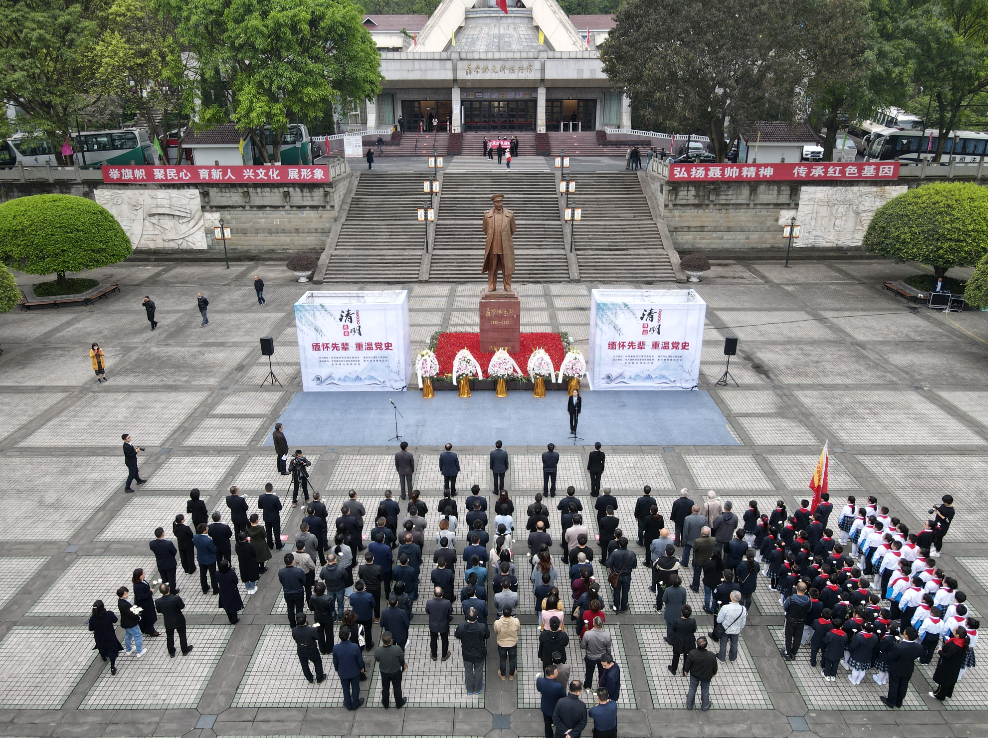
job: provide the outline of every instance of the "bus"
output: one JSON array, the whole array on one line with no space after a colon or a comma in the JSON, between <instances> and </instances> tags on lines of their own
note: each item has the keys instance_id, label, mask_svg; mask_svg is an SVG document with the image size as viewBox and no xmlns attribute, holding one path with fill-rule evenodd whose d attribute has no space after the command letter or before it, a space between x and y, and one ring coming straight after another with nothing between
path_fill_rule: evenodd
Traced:
<instances>
[{"instance_id":1,"label":"bus","mask_svg":"<svg viewBox=\"0 0 988 738\"><path fill-rule=\"evenodd\" d=\"M48 164L57 166L55 151L47 140L34 137L19 133L12 136L0 146L0 168L10 168L20 162L25 166L44 166Z\"/></svg>"},{"instance_id":2,"label":"bus","mask_svg":"<svg viewBox=\"0 0 988 738\"><path fill-rule=\"evenodd\" d=\"M925 129L923 120L917 116L910 114L899 108L892 107L880 111L872 118L848 127L848 135L855 143L859 153L865 156L875 135L887 134L897 131L917 131L921 132Z\"/></svg>"},{"instance_id":3,"label":"bus","mask_svg":"<svg viewBox=\"0 0 988 738\"><path fill-rule=\"evenodd\" d=\"M280 158L281 164L293 164L310 165L314 159L313 146L307 126L303 124L291 124L288 129L282 136L280 152ZM273 155L274 133L269 127L265 127L264 134L266 147L269 157ZM262 162L258 152L254 152L254 164L259 166Z\"/></svg>"},{"instance_id":4,"label":"bus","mask_svg":"<svg viewBox=\"0 0 988 738\"><path fill-rule=\"evenodd\" d=\"M76 163L88 167L101 165L104 163L116 165L153 165L158 163L158 156L147 130L143 128L125 128L112 130L82 132L75 135Z\"/></svg>"},{"instance_id":5,"label":"bus","mask_svg":"<svg viewBox=\"0 0 988 738\"><path fill-rule=\"evenodd\" d=\"M924 131L890 131L873 136L867 151L867 158L873 160L894 160L918 163L922 160L931 161L937 149L939 138L937 129L928 129ZM988 133L961 130L949 132L941 159L944 164L952 162L965 163L976 163L988 153Z\"/></svg>"}]
</instances>

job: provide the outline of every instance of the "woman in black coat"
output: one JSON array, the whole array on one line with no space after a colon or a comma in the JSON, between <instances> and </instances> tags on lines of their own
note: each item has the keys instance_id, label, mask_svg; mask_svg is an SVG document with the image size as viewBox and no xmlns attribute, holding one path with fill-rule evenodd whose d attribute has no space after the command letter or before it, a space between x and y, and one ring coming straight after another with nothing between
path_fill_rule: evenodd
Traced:
<instances>
[{"instance_id":1,"label":"woman in black coat","mask_svg":"<svg viewBox=\"0 0 988 738\"><path fill-rule=\"evenodd\" d=\"M88 624L89 629L94 635L96 648L104 662L109 661L111 665L111 674L115 676L117 672L115 662L118 655L123 648L116 635L115 625L118 620L116 614L107 611L102 600L95 600Z\"/></svg>"},{"instance_id":2,"label":"woman in black coat","mask_svg":"<svg viewBox=\"0 0 988 738\"><path fill-rule=\"evenodd\" d=\"M696 620L692 616L692 608L688 605L683 605L680 612L681 616L672 626L670 639L673 650L673 663L666 668L674 675L677 673L680 657L687 654L696 647L695 635L697 628Z\"/></svg>"},{"instance_id":3,"label":"woman in black coat","mask_svg":"<svg viewBox=\"0 0 988 738\"><path fill-rule=\"evenodd\" d=\"M702 567L702 578L704 589L704 612L714 614L713 606L714 602L713 597L713 591L723 580L724 562L719 550L715 549L710 559Z\"/></svg>"},{"instance_id":4,"label":"woman in black coat","mask_svg":"<svg viewBox=\"0 0 988 738\"><path fill-rule=\"evenodd\" d=\"M218 605L226 611L230 624L239 622L238 612L244 608L244 604L238 588L239 581L236 574L232 569L228 560L220 559L217 565L218 570L217 579L219 590Z\"/></svg>"},{"instance_id":5,"label":"woman in black coat","mask_svg":"<svg viewBox=\"0 0 988 738\"><path fill-rule=\"evenodd\" d=\"M143 634L153 637L162 635L155 627L157 619L157 614L154 603L153 591L150 585L146 582L144 570L139 568L134 570L132 577L132 581L135 600L135 605L143 609L140 615L140 629Z\"/></svg>"},{"instance_id":6,"label":"woman in black coat","mask_svg":"<svg viewBox=\"0 0 988 738\"><path fill-rule=\"evenodd\" d=\"M677 613L681 613L681 608L686 604L687 598L686 588L682 585L682 581L678 572L674 572L669 575L668 585L663 592L662 600L667 633L666 640L671 646L673 628L678 620Z\"/></svg>"},{"instance_id":7,"label":"woman in black coat","mask_svg":"<svg viewBox=\"0 0 988 738\"><path fill-rule=\"evenodd\" d=\"M182 567L186 574L196 573L195 550L193 539L194 534L191 528L185 524L185 516L179 513L176 517L173 523L173 533L176 539L176 543L179 553Z\"/></svg>"},{"instance_id":8,"label":"woman in black coat","mask_svg":"<svg viewBox=\"0 0 988 738\"><path fill-rule=\"evenodd\" d=\"M663 515L659 514L657 506L653 505L650 510L648 515L643 519L643 536L646 560L646 564L652 566L651 551L651 543L656 539L660 537L660 533L664 527L664 520Z\"/></svg>"},{"instance_id":9,"label":"woman in black coat","mask_svg":"<svg viewBox=\"0 0 988 738\"><path fill-rule=\"evenodd\" d=\"M939 660L932 680L938 684L937 689L929 694L941 702L951 697L960 672L965 664L970 643L966 628L959 625L953 632L953 636L941 647Z\"/></svg>"},{"instance_id":10,"label":"woman in black coat","mask_svg":"<svg viewBox=\"0 0 988 738\"><path fill-rule=\"evenodd\" d=\"M248 594L254 594L256 591L256 584L259 579L260 570L257 558L256 548L243 532L238 538L236 546L236 552L238 559L241 580L244 582L245 588Z\"/></svg>"},{"instance_id":11,"label":"woman in black coat","mask_svg":"<svg viewBox=\"0 0 988 738\"><path fill-rule=\"evenodd\" d=\"M194 531L202 523L209 523L209 514L205 502L200 499L200 492L198 488L193 488L190 493L190 500L187 501L187 508L186 512L192 517L192 527Z\"/></svg>"}]
</instances>

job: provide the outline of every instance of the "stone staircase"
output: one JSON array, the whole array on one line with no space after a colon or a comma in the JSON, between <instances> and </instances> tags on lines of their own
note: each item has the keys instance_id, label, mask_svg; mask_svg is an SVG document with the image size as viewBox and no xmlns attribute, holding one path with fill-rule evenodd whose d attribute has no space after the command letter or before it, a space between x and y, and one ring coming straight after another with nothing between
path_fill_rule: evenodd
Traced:
<instances>
[{"instance_id":1,"label":"stone staircase","mask_svg":"<svg viewBox=\"0 0 988 738\"><path fill-rule=\"evenodd\" d=\"M422 192L423 175L419 173L387 173L361 172L334 250L330 257L325 278L325 282L413 282L418 280L425 241L425 226L416 220L416 210L429 200Z\"/></svg>"},{"instance_id":2,"label":"stone staircase","mask_svg":"<svg viewBox=\"0 0 988 738\"><path fill-rule=\"evenodd\" d=\"M536 155L536 134L530 130L525 132L472 132L463 134L463 141L462 156L483 156L484 150L484 139L489 139L501 138L509 140L517 137L519 144L518 157Z\"/></svg>"},{"instance_id":3,"label":"stone staircase","mask_svg":"<svg viewBox=\"0 0 988 738\"><path fill-rule=\"evenodd\" d=\"M440 156L446 155L448 146L449 134L444 132L433 133L429 132L418 133L413 131L402 135L399 146L383 146L384 154L380 155L375 145L375 156L393 157L398 156L431 156L434 148Z\"/></svg>"},{"instance_id":4,"label":"stone staircase","mask_svg":"<svg viewBox=\"0 0 988 738\"><path fill-rule=\"evenodd\" d=\"M672 207L666 206L664 216L672 237L675 248L679 251L696 252L767 248L778 249L786 245L782 236L782 226L778 225L779 207L761 208Z\"/></svg>"},{"instance_id":5,"label":"stone staircase","mask_svg":"<svg viewBox=\"0 0 988 738\"><path fill-rule=\"evenodd\" d=\"M651 139L626 135L619 135L620 140L628 145L601 146L597 141L597 135L595 130L575 133L561 132L548 133L552 155L558 155L564 151L566 155L579 156L617 156L624 157L629 145L637 145L644 151L651 146L668 145L668 140Z\"/></svg>"},{"instance_id":6,"label":"stone staircase","mask_svg":"<svg viewBox=\"0 0 988 738\"><path fill-rule=\"evenodd\" d=\"M659 230L652 216L647 199L637 174L632 172L573 173L570 178L576 181L576 193L569 195L569 206L582 208L581 221L574 224L574 244L581 280L605 282L674 282L676 277L672 264L662 242Z\"/></svg>"},{"instance_id":7,"label":"stone staircase","mask_svg":"<svg viewBox=\"0 0 988 738\"><path fill-rule=\"evenodd\" d=\"M442 199L436 226L435 244L431 261L429 281L469 282L487 281L481 272L484 257L485 237L482 230L483 212L492 207L490 197L494 193L504 193L506 208L514 212L517 226L514 241L516 269L512 279L517 282L569 281L569 273L563 240L554 175L549 171L508 171L496 168L492 171L474 170L448 171L443 175ZM473 157L457 157L458 161L475 159ZM483 165L485 160L476 157L477 162Z\"/></svg>"},{"instance_id":8,"label":"stone staircase","mask_svg":"<svg viewBox=\"0 0 988 738\"><path fill-rule=\"evenodd\" d=\"M334 214L332 210L320 208L309 209L289 208L282 209L274 208L244 209L230 208L223 212L226 227L236 234L236 238L228 241L229 254L256 252L273 253L284 252L288 253L297 252L317 255L321 253L325 245L326 239L334 224Z\"/></svg>"}]
</instances>

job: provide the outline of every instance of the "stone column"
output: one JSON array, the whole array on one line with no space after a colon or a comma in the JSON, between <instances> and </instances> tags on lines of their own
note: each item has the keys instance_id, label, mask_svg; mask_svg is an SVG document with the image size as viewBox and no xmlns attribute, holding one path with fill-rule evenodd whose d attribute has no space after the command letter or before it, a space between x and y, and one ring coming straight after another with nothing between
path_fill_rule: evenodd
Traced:
<instances>
[{"instance_id":1,"label":"stone column","mask_svg":"<svg viewBox=\"0 0 988 738\"><path fill-rule=\"evenodd\" d=\"M538 87L537 100L536 129L538 133L546 133L546 89L544 85Z\"/></svg>"},{"instance_id":2,"label":"stone column","mask_svg":"<svg viewBox=\"0 0 988 738\"><path fill-rule=\"evenodd\" d=\"M627 95L622 95L621 106L621 129L632 129L631 107L630 100Z\"/></svg>"},{"instance_id":3,"label":"stone column","mask_svg":"<svg viewBox=\"0 0 988 738\"><path fill-rule=\"evenodd\" d=\"M451 109L452 107L451 122L451 133L461 133L461 95L459 86L455 84L452 87Z\"/></svg>"},{"instance_id":4,"label":"stone column","mask_svg":"<svg viewBox=\"0 0 988 738\"><path fill-rule=\"evenodd\" d=\"M366 99L367 127L368 130L374 130L377 126L377 115L376 111L377 99Z\"/></svg>"}]
</instances>

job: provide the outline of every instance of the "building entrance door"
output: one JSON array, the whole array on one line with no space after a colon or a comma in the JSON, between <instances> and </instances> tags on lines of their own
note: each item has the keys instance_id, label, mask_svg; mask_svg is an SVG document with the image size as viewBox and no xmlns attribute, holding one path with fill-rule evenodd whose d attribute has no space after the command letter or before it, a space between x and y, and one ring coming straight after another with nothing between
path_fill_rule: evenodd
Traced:
<instances>
[{"instance_id":1,"label":"building entrance door","mask_svg":"<svg viewBox=\"0 0 988 738\"><path fill-rule=\"evenodd\" d=\"M597 103L596 99L581 99L579 100L546 100L546 119L547 131L552 132L567 131L595 131Z\"/></svg>"},{"instance_id":2,"label":"building entrance door","mask_svg":"<svg viewBox=\"0 0 988 738\"><path fill-rule=\"evenodd\" d=\"M439 131L444 132L449 130L448 125L452 112L452 101L434 101L402 100L402 113L405 132L415 132L419 130L421 124L422 131L433 132L433 119L439 120L436 126Z\"/></svg>"},{"instance_id":3,"label":"building entrance door","mask_svg":"<svg viewBox=\"0 0 988 738\"><path fill-rule=\"evenodd\" d=\"M530 131L535 129L535 113L536 105L535 101L515 100L464 100L462 103L463 127L465 131Z\"/></svg>"}]
</instances>

